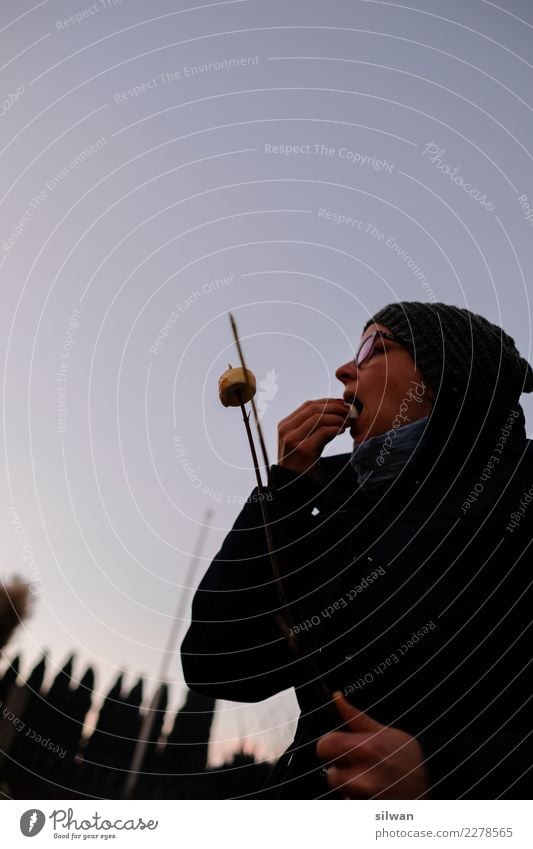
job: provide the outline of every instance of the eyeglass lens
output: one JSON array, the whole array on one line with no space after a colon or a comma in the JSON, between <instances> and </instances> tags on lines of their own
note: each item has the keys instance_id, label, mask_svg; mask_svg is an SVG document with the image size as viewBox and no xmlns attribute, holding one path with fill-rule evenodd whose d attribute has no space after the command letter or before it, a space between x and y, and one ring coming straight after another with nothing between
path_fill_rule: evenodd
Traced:
<instances>
[{"instance_id":1,"label":"eyeglass lens","mask_svg":"<svg viewBox=\"0 0 533 849\"><path fill-rule=\"evenodd\" d=\"M377 336L373 334L366 339L362 344L357 354L356 360L358 367L368 358L371 353Z\"/></svg>"}]
</instances>

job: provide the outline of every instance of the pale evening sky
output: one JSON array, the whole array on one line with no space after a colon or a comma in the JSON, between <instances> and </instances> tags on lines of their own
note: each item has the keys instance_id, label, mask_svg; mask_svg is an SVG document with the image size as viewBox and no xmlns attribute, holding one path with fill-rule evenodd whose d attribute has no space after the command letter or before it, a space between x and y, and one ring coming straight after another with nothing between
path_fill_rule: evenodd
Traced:
<instances>
[{"instance_id":1,"label":"pale evening sky","mask_svg":"<svg viewBox=\"0 0 533 849\"><path fill-rule=\"evenodd\" d=\"M176 605L183 599L183 637L193 591L255 483L239 411L223 409L217 397L217 377L236 357L227 316L230 309L237 318L248 362L263 386L263 422L270 458L276 460L277 422L306 399L341 395L334 369L350 357L367 317L391 300L437 300L468 307L504 327L530 362L533 247L532 107L533 6L525 0L417 0L411 5L375 0L233 0L210 3L122 0L8 1L1 6L1 281L0 340L3 368L3 411L1 575L24 574L38 589L34 614L19 630L7 656L21 649L28 669L45 647L57 668L74 649L80 672L94 662L101 696L121 669L155 680ZM296 709L291 692L254 706L220 702L214 731L216 759L247 737L259 755L275 755L290 741ZM185 583L206 508L215 510L205 549ZM176 653L172 702L180 703L185 689ZM336 438L326 453L349 451L349 435ZM529 434L533 429L533 399L522 396Z\"/></svg>"}]
</instances>

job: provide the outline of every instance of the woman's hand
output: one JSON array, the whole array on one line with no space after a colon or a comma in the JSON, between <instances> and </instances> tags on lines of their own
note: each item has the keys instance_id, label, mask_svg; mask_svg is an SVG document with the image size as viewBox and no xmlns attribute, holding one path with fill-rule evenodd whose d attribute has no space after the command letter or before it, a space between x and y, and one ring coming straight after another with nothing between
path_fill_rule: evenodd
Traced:
<instances>
[{"instance_id":1,"label":"woman's hand","mask_svg":"<svg viewBox=\"0 0 533 849\"><path fill-rule=\"evenodd\" d=\"M318 741L316 750L320 759L333 762L328 768L327 779L330 786L349 799L417 799L429 789L429 780L421 747L415 738L399 729L382 725L363 712L356 709L338 692L333 695L341 718L345 723L345 730L330 732Z\"/></svg>"},{"instance_id":2,"label":"woman's hand","mask_svg":"<svg viewBox=\"0 0 533 849\"><path fill-rule=\"evenodd\" d=\"M278 424L278 464L299 473L305 473L317 462L326 444L339 434L343 432L351 421L348 418L349 406L341 399L326 398L314 401L307 401Z\"/></svg>"}]
</instances>

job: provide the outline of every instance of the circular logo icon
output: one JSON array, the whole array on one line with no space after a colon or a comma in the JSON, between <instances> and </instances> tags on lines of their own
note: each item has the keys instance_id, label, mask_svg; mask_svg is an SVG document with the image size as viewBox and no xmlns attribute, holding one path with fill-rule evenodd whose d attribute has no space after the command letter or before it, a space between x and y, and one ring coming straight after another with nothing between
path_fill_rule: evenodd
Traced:
<instances>
[{"instance_id":1,"label":"circular logo icon","mask_svg":"<svg viewBox=\"0 0 533 849\"><path fill-rule=\"evenodd\" d=\"M45 815L41 810L35 809L30 809L23 813L20 819L20 828L23 835L27 837L33 837L40 833L44 826L46 819Z\"/></svg>"}]
</instances>

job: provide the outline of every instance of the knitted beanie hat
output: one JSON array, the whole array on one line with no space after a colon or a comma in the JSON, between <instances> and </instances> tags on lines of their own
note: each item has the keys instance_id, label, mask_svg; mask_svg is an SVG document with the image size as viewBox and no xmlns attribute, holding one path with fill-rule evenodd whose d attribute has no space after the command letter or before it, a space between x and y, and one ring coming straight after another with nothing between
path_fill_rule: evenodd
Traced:
<instances>
[{"instance_id":1,"label":"knitted beanie hat","mask_svg":"<svg viewBox=\"0 0 533 849\"><path fill-rule=\"evenodd\" d=\"M516 402L522 392L533 392L533 371L529 363L520 356L513 339L498 326L464 308L442 303L405 301L387 305L376 313L365 325L364 330L374 322L386 326L409 350L426 381L436 393L450 394L459 400L468 396L469 400L494 398L495 404Z\"/></svg>"}]
</instances>

